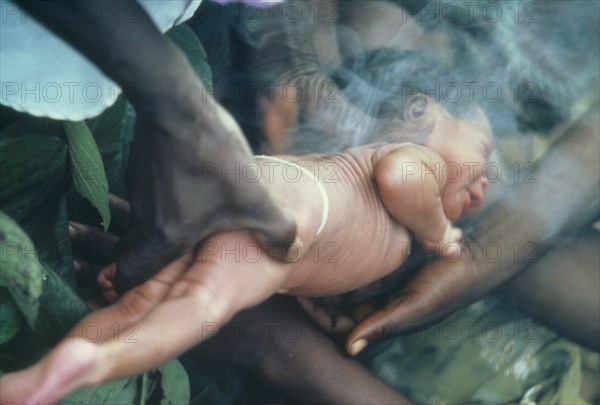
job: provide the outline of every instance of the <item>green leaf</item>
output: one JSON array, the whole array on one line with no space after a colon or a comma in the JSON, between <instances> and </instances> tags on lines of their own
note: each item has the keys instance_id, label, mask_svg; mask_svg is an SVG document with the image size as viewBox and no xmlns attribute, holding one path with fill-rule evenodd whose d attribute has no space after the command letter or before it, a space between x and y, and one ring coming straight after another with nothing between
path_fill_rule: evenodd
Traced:
<instances>
[{"instance_id":1,"label":"green leaf","mask_svg":"<svg viewBox=\"0 0 600 405\"><path fill-rule=\"evenodd\" d=\"M91 404L104 405L127 404L133 404L136 398L137 388L136 377L129 379L124 379L111 382L97 386L81 389L70 395L61 402L61 404L68 405L82 404L83 405Z\"/></svg>"},{"instance_id":2,"label":"green leaf","mask_svg":"<svg viewBox=\"0 0 600 405\"><path fill-rule=\"evenodd\" d=\"M105 172L103 163L95 141L86 123L84 122L71 122L67 121L64 124L69 144L69 150L74 172L74 180L77 191L94 205L101 215L104 229L107 230L110 223L110 215L108 197L108 183Z\"/></svg>"},{"instance_id":3,"label":"green leaf","mask_svg":"<svg viewBox=\"0 0 600 405\"><path fill-rule=\"evenodd\" d=\"M42 282L42 292L38 300L39 308L35 325L31 326L31 317L24 322L16 337L0 347L0 358L5 369L19 369L30 365L48 350L48 346L57 342L88 311L81 299L71 288L74 283L71 244L68 234L65 192L67 184L67 144L61 140L51 135L28 135L28 131L43 134L45 125L36 128L29 123L23 121L18 128L12 125L13 135L4 139L5 130L0 135L0 208L22 228L33 242L40 261L41 274L31 278L33 283ZM33 246L26 246L23 254L25 261L33 257ZM12 253L6 246L0 251L14 255L15 248L11 245ZM4 270L4 263L0 263L3 277L8 274ZM24 314L28 312L27 308L17 305ZM58 123L58 129L64 134L62 123ZM55 133L56 128L51 124L50 132ZM19 299L13 294L15 304L19 304ZM33 267L27 266L26 271L31 272ZM2 220L2 225L9 223Z\"/></svg>"},{"instance_id":4,"label":"green leaf","mask_svg":"<svg viewBox=\"0 0 600 405\"><path fill-rule=\"evenodd\" d=\"M161 405L165 405L190 404L190 386L188 376L184 368L178 360L174 359L163 365L159 370L162 374L161 385L164 397L161 401Z\"/></svg>"},{"instance_id":5,"label":"green leaf","mask_svg":"<svg viewBox=\"0 0 600 405\"><path fill-rule=\"evenodd\" d=\"M20 113L13 109L0 104L0 131L7 127L11 125L22 117L22 113Z\"/></svg>"},{"instance_id":6,"label":"green leaf","mask_svg":"<svg viewBox=\"0 0 600 405\"><path fill-rule=\"evenodd\" d=\"M80 390L72 394L61 403L67 405L96 403L94 404L104 404L108 405L126 403L134 403L138 389L138 378L132 378L130 379L125 379L101 385ZM190 400L190 389L187 374L178 360L172 360L162 366L158 371L160 372L158 380L160 380L162 393L161 405L172 405L189 404ZM148 396L142 395L139 401L144 405L155 402L142 400ZM150 389L151 383L141 385L142 389ZM150 379L147 372L142 378Z\"/></svg>"},{"instance_id":7,"label":"green leaf","mask_svg":"<svg viewBox=\"0 0 600 405\"><path fill-rule=\"evenodd\" d=\"M42 276L43 284L42 293L39 299L39 310L36 323L33 327L25 323L17 336L5 345L0 345L0 360L3 369L20 369L29 366L47 352L49 348L63 338L70 329L89 312L83 301L68 284L53 271L42 266Z\"/></svg>"},{"instance_id":8,"label":"green leaf","mask_svg":"<svg viewBox=\"0 0 600 405\"><path fill-rule=\"evenodd\" d=\"M133 132L132 123L134 116L130 114L131 109L124 97L120 96L114 104L99 116L87 122L97 144L103 161L110 192L122 197L127 198L125 176L130 145L133 139ZM97 209L77 192L75 185L71 183L67 192L67 199L69 219L79 222L89 224L98 225L103 221Z\"/></svg>"},{"instance_id":9,"label":"green leaf","mask_svg":"<svg viewBox=\"0 0 600 405\"><path fill-rule=\"evenodd\" d=\"M167 36L176 43L176 44L186 56L192 67L204 85L208 94L213 94L213 88L212 73L208 62L206 53L200 41L191 28L184 24L182 24L173 28L167 32Z\"/></svg>"},{"instance_id":10,"label":"green leaf","mask_svg":"<svg viewBox=\"0 0 600 405\"><path fill-rule=\"evenodd\" d=\"M82 318L89 312L89 310L79 295L61 278L54 272L44 268L44 286L40 300L40 307L38 321L35 326L33 335L37 341L45 345L54 345Z\"/></svg>"},{"instance_id":11,"label":"green leaf","mask_svg":"<svg viewBox=\"0 0 600 405\"><path fill-rule=\"evenodd\" d=\"M24 133L0 142L0 209L17 222L33 242L42 264L55 271L64 279L74 284L71 244L68 234L65 192L67 181L67 145L62 141L52 136L44 135L30 135Z\"/></svg>"},{"instance_id":12,"label":"green leaf","mask_svg":"<svg viewBox=\"0 0 600 405\"><path fill-rule=\"evenodd\" d=\"M61 121L54 120L47 118L29 116L29 115L22 113L14 113L12 119L8 124L4 126L0 132L0 139L5 140L14 137L19 137L23 135L50 135L58 137L64 137L64 129Z\"/></svg>"},{"instance_id":13,"label":"green leaf","mask_svg":"<svg viewBox=\"0 0 600 405\"><path fill-rule=\"evenodd\" d=\"M42 287L44 275L32 242L15 221L0 211L0 264L2 268L0 275L0 286L7 288L31 327L35 325L39 309L39 299L42 293Z\"/></svg>"},{"instance_id":14,"label":"green leaf","mask_svg":"<svg viewBox=\"0 0 600 405\"><path fill-rule=\"evenodd\" d=\"M13 299L8 290L4 288L0 288L0 345L10 340L16 336L21 326L21 318L17 307Z\"/></svg>"}]
</instances>

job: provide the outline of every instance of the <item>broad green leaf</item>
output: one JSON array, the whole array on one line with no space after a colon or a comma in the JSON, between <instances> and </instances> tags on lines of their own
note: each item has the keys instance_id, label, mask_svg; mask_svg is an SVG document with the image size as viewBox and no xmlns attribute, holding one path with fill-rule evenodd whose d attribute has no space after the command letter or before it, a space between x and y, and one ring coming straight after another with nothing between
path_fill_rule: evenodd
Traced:
<instances>
[{"instance_id":1,"label":"broad green leaf","mask_svg":"<svg viewBox=\"0 0 600 405\"><path fill-rule=\"evenodd\" d=\"M43 286L41 295L39 299L39 312L34 326L24 325L19 332L18 336L9 342L8 347L0 346L0 358L12 357L13 364L11 365L13 369L19 369L30 365L48 351L48 349L62 339L70 329L74 327L79 320L89 312L83 301L68 284L64 279L58 276L56 272L42 266L42 276Z\"/></svg>"},{"instance_id":2,"label":"broad green leaf","mask_svg":"<svg viewBox=\"0 0 600 405\"><path fill-rule=\"evenodd\" d=\"M104 169L103 163L95 141L86 123L84 122L71 122L67 121L64 124L69 144L69 150L74 173L74 181L78 192L92 203L98 210L102 218L102 225L106 231L110 223L110 215L108 199L108 183Z\"/></svg>"},{"instance_id":3,"label":"broad green leaf","mask_svg":"<svg viewBox=\"0 0 600 405\"><path fill-rule=\"evenodd\" d=\"M124 379L111 382L97 386L81 389L73 393L63 400L60 404L67 405L74 405L78 404L85 405L89 404L102 405L129 404L134 404L137 392L137 383L135 377L130 379Z\"/></svg>"},{"instance_id":4,"label":"broad green leaf","mask_svg":"<svg viewBox=\"0 0 600 405\"><path fill-rule=\"evenodd\" d=\"M176 43L176 44L185 55L199 78L200 78L204 85L209 95L213 93L212 73L208 63L206 53L201 43L191 28L184 24L175 27L167 32L167 36Z\"/></svg>"},{"instance_id":5,"label":"broad green leaf","mask_svg":"<svg viewBox=\"0 0 600 405\"><path fill-rule=\"evenodd\" d=\"M126 190L125 175L130 145L133 139L133 133L132 122L135 118L128 113L131 109L124 97L120 96L116 103L105 111L98 117L87 121L98 146L103 161L109 187L109 191L122 197L127 197ZM100 225L102 219L97 209L86 199L82 197L71 183L67 192L67 200L69 215L69 219L88 224Z\"/></svg>"},{"instance_id":6,"label":"broad green leaf","mask_svg":"<svg viewBox=\"0 0 600 405\"><path fill-rule=\"evenodd\" d=\"M178 360L174 359L163 365L159 370L162 376L161 380L161 384L164 398L161 401L161 405L169 405L186 404L190 403L190 386L188 376L184 368Z\"/></svg>"},{"instance_id":7,"label":"broad green leaf","mask_svg":"<svg viewBox=\"0 0 600 405\"><path fill-rule=\"evenodd\" d=\"M6 288L0 288L0 345L10 340L16 336L21 326L21 318L19 314L19 311L12 297Z\"/></svg>"},{"instance_id":8,"label":"broad green leaf","mask_svg":"<svg viewBox=\"0 0 600 405\"><path fill-rule=\"evenodd\" d=\"M43 267L44 277L44 286L40 300L40 306L38 320L31 336L38 342L45 345L54 345L84 316L89 312L89 310L79 295L61 278L55 272ZM103 331L103 335L111 332Z\"/></svg>"},{"instance_id":9,"label":"broad green leaf","mask_svg":"<svg viewBox=\"0 0 600 405\"><path fill-rule=\"evenodd\" d=\"M229 22L230 16L228 11L222 12L223 6L212 2L205 2L202 6L203 10L193 19L187 23L194 31L206 52L213 78L219 78L225 76L232 65L234 54L232 42L231 27Z\"/></svg>"},{"instance_id":10,"label":"broad green leaf","mask_svg":"<svg viewBox=\"0 0 600 405\"><path fill-rule=\"evenodd\" d=\"M0 141L0 209L17 222L34 243L38 255L42 263L55 271L64 279L73 283L71 245L68 235L65 193L67 181L67 145L61 140L49 135L31 135L23 134Z\"/></svg>"},{"instance_id":11,"label":"broad green leaf","mask_svg":"<svg viewBox=\"0 0 600 405\"><path fill-rule=\"evenodd\" d=\"M64 130L62 122L46 118L30 116L23 113L15 113L13 120L10 124L5 126L0 132L0 140L6 140L13 137L19 137L25 135L42 135L46 136L51 135L59 138L64 137Z\"/></svg>"},{"instance_id":12,"label":"broad green leaf","mask_svg":"<svg viewBox=\"0 0 600 405\"><path fill-rule=\"evenodd\" d=\"M92 403L103 405L126 403L131 403L136 399L138 382L136 377L117 381L106 384L77 391L64 400L62 404L85 404ZM158 369L159 373L149 373L159 377L162 392L161 405L169 405L190 404L190 389L189 382L186 371L181 365L178 360L171 360ZM149 391L140 397L140 404L145 405L156 402L147 399L153 396ZM142 385L142 389L157 389L153 384L149 383L146 385ZM143 376L149 381L153 377L149 377L148 373Z\"/></svg>"},{"instance_id":13,"label":"broad green leaf","mask_svg":"<svg viewBox=\"0 0 600 405\"><path fill-rule=\"evenodd\" d=\"M0 211L0 265L3 269L0 273L0 286L6 288L32 328L35 324L38 316L39 306L39 299L41 295L44 278L42 267L38 259L33 243L16 222Z\"/></svg>"},{"instance_id":14,"label":"broad green leaf","mask_svg":"<svg viewBox=\"0 0 600 405\"><path fill-rule=\"evenodd\" d=\"M67 144L61 140L51 135L28 135L28 131L39 134L44 132L44 124L36 128L29 123L21 122L19 130L12 126L14 136L4 137L5 130L0 135L0 208L19 224L33 242L39 258L41 274L32 279L32 285L42 281L42 292L38 299L39 307L37 318L34 327L28 322L23 324L16 337L0 347L0 358L7 368L17 369L29 366L48 350L49 345L55 344L88 311L83 302L70 286L74 284L71 245L68 235L65 193L67 182ZM34 250L32 246L25 249L25 259L31 258ZM64 134L61 122L58 129ZM2 263L2 277L6 274ZM52 125L49 129L53 131L57 129ZM15 297L15 303L19 305L19 300ZM31 265L26 270L31 272Z\"/></svg>"}]
</instances>

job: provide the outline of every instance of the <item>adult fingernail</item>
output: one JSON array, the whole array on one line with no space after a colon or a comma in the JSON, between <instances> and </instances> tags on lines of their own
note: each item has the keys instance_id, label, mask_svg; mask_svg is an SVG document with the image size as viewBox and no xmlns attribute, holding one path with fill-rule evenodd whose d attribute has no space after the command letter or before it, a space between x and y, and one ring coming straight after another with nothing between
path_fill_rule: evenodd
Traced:
<instances>
[{"instance_id":1,"label":"adult fingernail","mask_svg":"<svg viewBox=\"0 0 600 405\"><path fill-rule=\"evenodd\" d=\"M364 338L362 338L356 341L351 345L350 352L351 355L354 356L361 352L368 344L368 340Z\"/></svg>"},{"instance_id":2,"label":"adult fingernail","mask_svg":"<svg viewBox=\"0 0 600 405\"><path fill-rule=\"evenodd\" d=\"M68 227L69 236L70 238L74 238L77 234L77 230L73 226L69 224Z\"/></svg>"}]
</instances>

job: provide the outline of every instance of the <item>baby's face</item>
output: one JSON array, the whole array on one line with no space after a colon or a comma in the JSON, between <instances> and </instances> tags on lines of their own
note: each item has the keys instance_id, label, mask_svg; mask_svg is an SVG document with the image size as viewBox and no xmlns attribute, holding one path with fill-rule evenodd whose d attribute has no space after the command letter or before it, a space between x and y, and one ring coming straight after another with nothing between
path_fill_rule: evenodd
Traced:
<instances>
[{"instance_id":1,"label":"baby's face","mask_svg":"<svg viewBox=\"0 0 600 405\"><path fill-rule=\"evenodd\" d=\"M474 211L482 205L484 198L484 193L489 184L484 174L484 168L492 148L492 139L490 123L480 109L474 119L460 119L449 114L445 108L436 103L429 103L428 109L434 121L434 127L426 145L435 151L443 158L447 165L442 174L446 182L441 198L445 214L451 220L455 220L464 213Z\"/></svg>"}]
</instances>

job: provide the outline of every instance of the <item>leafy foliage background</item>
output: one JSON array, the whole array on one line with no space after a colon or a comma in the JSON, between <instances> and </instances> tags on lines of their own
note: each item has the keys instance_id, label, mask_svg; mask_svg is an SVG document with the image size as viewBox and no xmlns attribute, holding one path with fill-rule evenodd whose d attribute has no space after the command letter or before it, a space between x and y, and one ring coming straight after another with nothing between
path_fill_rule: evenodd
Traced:
<instances>
[{"instance_id":1,"label":"leafy foliage background","mask_svg":"<svg viewBox=\"0 0 600 405\"><path fill-rule=\"evenodd\" d=\"M0 297L0 374L24 368L42 357L89 311L77 289L72 266L73 256L68 233L68 220L76 220L108 230L110 223L110 213L108 209L108 191L126 197L125 173L134 130L135 113L124 97L120 96L116 103L96 118L83 122L63 122L33 117L2 107L0 118ZM78 391L65 400L71 403L96 404L137 403L186 404L190 402L189 380L186 371L176 359L157 370L140 376ZM166 33L185 54L208 91L212 91L212 78L204 50L194 32L184 24Z\"/></svg>"}]
</instances>

